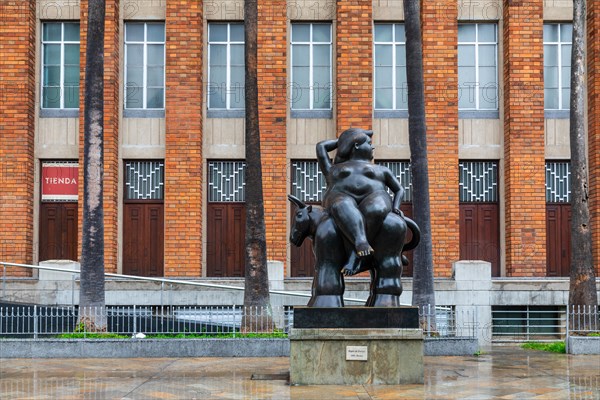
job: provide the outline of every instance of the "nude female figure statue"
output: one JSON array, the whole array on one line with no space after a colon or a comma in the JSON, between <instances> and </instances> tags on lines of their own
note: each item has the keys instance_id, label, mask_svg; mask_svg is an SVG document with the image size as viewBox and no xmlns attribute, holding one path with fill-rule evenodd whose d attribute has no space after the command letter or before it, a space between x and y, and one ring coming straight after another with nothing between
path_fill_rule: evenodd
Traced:
<instances>
[{"instance_id":1,"label":"nude female figure statue","mask_svg":"<svg viewBox=\"0 0 600 400\"><path fill-rule=\"evenodd\" d=\"M318 163L327 181L327 189L323 197L323 206L333 218L337 226L353 248L346 264L342 269L343 274L352 275L363 269L361 265L365 259L373 255L373 247L369 244L368 237L375 237L389 213L393 212L401 216L400 206L404 194L404 190L392 172L384 166L373 164L372 131L352 128L345 131L336 139L319 142L316 147ZM331 162L328 153L337 149L335 160ZM393 199L388 195L387 187L393 192Z\"/></svg>"}]
</instances>

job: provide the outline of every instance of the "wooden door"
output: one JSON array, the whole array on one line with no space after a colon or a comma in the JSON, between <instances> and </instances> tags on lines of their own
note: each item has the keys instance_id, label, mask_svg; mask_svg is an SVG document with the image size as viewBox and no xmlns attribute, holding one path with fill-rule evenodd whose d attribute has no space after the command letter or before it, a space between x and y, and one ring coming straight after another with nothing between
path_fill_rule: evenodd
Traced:
<instances>
[{"instance_id":1,"label":"wooden door","mask_svg":"<svg viewBox=\"0 0 600 400\"><path fill-rule=\"evenodd\" d=\"M547 257L547 276L557 277L570 275L571 244L570 240L571 236L570 228L571 212L571 205L563 203L561 204L546 204L546 221L547 243L546 249Z\"/></svg>"},{"instance_id":2,"label":"wooden door","mask_svg":"<svg viewBox=\"0 0 600 400\"><path fill-rule=\"evenodd\" d=\"M156 277L162 277L164 273L164 210L162 202L124 203L124 216L123 235L124 239L123 256L123 274L130 275Z\"/></svg>"},{"instance_id":3,"label":"wooden door","mask_svg":"<svg viewBox=\"0 0 600 400\"><path fill-rule=\"evenodd\" d=\"M78 235L78 207L76 202L41 202L39 244L39 261L58 259L78 260L78 245L77 241Z\"/></svg>"},{"instance_id":4,"label":"wooden door","mask_svg":"<svg viewBox=\"0 0 600 400\"><path fill-rule=\"evenodd\" d=\"M492 265L492 276L500 276L500 259L499 236L499 208L497 203L461 203L459 207L460 221L460 260L481 260L490 262Z\"/></svg>"},{"instance_id":5,"label":"wooden door","mask_svg":"<svg viewBox=\"0 0 600 400\"><path fill-rule=\"evenodd\" d=\"M209 203L207 210L207 275L210 277L245 277L245 253L244 249L245 237L246 212L244 203L225 202L221 203Z\"/></svg>"}]
</instances>

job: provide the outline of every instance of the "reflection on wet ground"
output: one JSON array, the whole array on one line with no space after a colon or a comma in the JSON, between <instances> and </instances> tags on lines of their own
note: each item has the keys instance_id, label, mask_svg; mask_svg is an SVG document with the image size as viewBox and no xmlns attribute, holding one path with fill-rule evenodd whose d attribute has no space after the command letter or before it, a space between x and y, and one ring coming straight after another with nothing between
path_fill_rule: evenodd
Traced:
<instances>
[{"instance_id":1,"label":"reflection on wet ground","mask_svg":"<svg viewBox=\"0 0 600 400\"><path fill-rule=\"evenodd\" d=\"M479 356L459 357L425 357L425 383L420 385L376 386L365 385L345 386L289 386L284 377L289 369L289 358L187 358L115 359L0 359L0 399L248 399L478 399L600 399L600 356L575 356L525 350L515 347L496 347Z\"/></svg>"}]
</instances>

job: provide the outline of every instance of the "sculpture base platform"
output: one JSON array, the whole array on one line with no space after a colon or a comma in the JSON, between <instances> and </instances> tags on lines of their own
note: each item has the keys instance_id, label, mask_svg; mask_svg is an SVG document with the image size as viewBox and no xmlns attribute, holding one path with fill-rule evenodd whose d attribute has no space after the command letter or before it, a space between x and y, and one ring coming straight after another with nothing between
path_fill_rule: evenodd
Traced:
<instances>
[{"instance_id":1,"label":"sculpture base platform","mask_svg":"<svg viewBox=\"0 0 600 400\"><path fill-rule=\"evenodd\" d=\"M345 323L343 328L333 327L302 327L304 316L300 321L300 328L296 323L296 307L294 327L289 335L290 343L290 383L294 385L312 385L399 384L415 384L424 382L423 357L423 337L422 330L415 327L360 327L360 325L369 325L369 317L361 322L353 318L353 313L361 316L371 308L351 308L329 309L325 313L340 312L340 320L353 321L354 328ZM387 308L385 312L398 316L404 313L413 314L413 308ZM300 313L321 315L319 309L305 308ZM407 318L391 318L389 325L397 325L399 320L407 322Z\"/></svg>"}]
</instances>

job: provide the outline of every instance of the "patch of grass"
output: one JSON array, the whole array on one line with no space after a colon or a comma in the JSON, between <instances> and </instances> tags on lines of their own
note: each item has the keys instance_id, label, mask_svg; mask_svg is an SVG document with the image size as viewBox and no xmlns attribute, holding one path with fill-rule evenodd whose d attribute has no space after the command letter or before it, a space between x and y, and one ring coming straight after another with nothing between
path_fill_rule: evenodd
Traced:
<instances>
[{"instance_id":1,"label":"patch of grass","mask_svg":"<svg viewBox=\"0 0 600 400\"><path fill-rule=\"evenodd\" d=\"M588 334L588 336L593 337L600 337L600 332L596 332Z\"/></svg>"},{"instance_id":2,"label":"patch of grass","mask_svg":"<svg viewBox=\"0 0 600 400\"><path fill-rule=\"evenodd\" d=\"M557 342L544 343L538 342L526 342L520 346L525 349L538 350L559 353L566 353L565 342Z\"/></svg>"}]
</instances>

